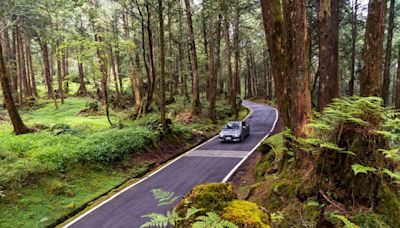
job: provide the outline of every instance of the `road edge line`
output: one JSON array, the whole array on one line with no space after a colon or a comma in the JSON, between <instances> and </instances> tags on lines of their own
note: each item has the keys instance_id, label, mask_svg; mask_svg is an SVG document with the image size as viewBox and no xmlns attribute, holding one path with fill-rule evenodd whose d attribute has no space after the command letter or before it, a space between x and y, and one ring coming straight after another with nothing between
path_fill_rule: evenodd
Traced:
<instances>
[{"instance_id":1,"label":"road edge line","mask_svg":"<svg viewBox=\"0 0 400 228\"><path fill-rule=\"evenodd\" d=\"M265 105L266 106L271 108L275 110L276 116L274 123L271 129L267 135L261 139L261 141L244 157L242 159L225 177L222 181L222 183L226 183L232 176L237 170L248 158L261 144L263 141L267 139L274 130L276 126L277 122L279 118L279 113L277 109L273 107Z\"/></svg>"},{"instance_id":2,"label":"road edge line","mask_svg":"<svg viewBox=\"0 0 400 228\"><path fill-rule=\"evenodd\" d=\"M120 191L116 193L109 198L100 203L87 211L62 227L68 228L78 221L94 211L102 206L128 190L146 180L152 176L156 174L186 155L202 146L207 143L213 140L219 136L219 133L211 138L191 149L180 155L174 159L170 161L165 164L142 178L136 182L131 184ZM248 114L243 120L245 120L249 118L253 112L252 108L247 107L245 107L251 111Z\"/></svg>"}]
</instances>

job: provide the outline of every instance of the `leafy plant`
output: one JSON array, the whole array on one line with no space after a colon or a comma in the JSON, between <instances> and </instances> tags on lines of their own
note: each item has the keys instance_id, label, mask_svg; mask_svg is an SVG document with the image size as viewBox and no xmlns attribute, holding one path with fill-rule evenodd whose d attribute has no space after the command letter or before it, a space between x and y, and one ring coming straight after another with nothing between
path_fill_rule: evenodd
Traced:
<instances>
[{"instance_id":1,"label":"leafy plant","mask_svg":"<svg viewBox=\"0 0 400 228\"><path fill-rule=\"evenodd\" d=\"M355 174L356 175L360 173L368 174L366 173L370 172L374 173L378 170L376 168L364 166L359 164L354 164L353 163L352 168Z\"/></svg>"},{"instance_id":2,"label":"leafy plant","mask_svg":"<svg viewBox=\"0 0 400 228\"><path fill-rule=\"evenodd\" d=\"M192 224L192 228L237 228L238 226L228 221L223 219L217 214L213 212L207 212L206 216L200 216L196 218L196 222Z\"/></svg>"},{"instance_id":3,"label":"leafy plant","mask_svg":"<svg viewBox=\"0 0 400 228\"><path fill-rule=\"evenodd\" d=\"M150 191L152 192L155 199L159 201L158 207L159 206L168 205L173 203L175 201L181 196L179 195L174 197L174 192L162 191L164 190L158 189L154 189Z\"/></svg>"},{"instance_id":4,"label":"leafy plant","mask_svg":"<svg viewBox=\"0 0 400 228\"><path fill-rule=\"evenodd\" d=\"M331 216L331 218L339 220L344 224L344 228L359 228L359 226L353 223L344 216L334 213L332 213Z\"/></svg>"}]
</instances>

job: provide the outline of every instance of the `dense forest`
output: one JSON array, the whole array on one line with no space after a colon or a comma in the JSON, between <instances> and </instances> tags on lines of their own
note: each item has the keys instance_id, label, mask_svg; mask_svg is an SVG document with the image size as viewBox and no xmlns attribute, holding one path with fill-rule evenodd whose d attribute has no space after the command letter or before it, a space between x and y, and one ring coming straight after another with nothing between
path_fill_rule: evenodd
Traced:
<instances>
[{"instance_id":1,"label":"dense forest","mask_svg":"<svg viewBox=\"0 0 400 228\"><path fill-rule=\"evenodd\" d=\"M95 201L144 176L150 171L216 134L227 121L242 119L251 112L241 104L246 100L274 107L279 111L279 120L272 137L265 139L256 152L255 161L244 174L234 178L242 180L227 184L198 185L175 208L166 221L177 227L288 227L400 227L400 112L400 2L393 0L320 0L316 1L234 0L1 0L0 5L0 98L2 102L0 108L0 227L51 227L61 224ZM151 217L154 226L161 217Z\"/></svg>"}]
</instances>

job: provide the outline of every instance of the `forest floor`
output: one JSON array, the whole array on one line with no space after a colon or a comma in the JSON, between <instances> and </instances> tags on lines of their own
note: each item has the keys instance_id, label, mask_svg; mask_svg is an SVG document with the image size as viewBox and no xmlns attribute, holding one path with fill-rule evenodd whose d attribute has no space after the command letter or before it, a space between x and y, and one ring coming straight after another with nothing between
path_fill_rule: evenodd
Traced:
<instances>
[{"instance_id":1,"label":"forest floor","mask_svg":"<svg viewBox=\"0 0 400 228\"><path fill-rule=\"evenodd\" d=\"M14 135L4 109L0 109L0 185L4 197L0 197L0 227L40 227L54 225L64 220L89 205L96 204L107 197L118 188L135 181L156 167L217 133L220 127L231 115L228 104L223 100L218 102L217 114L220 120L218 124L214 125L206 118L207 108L203 109L204 116L194 119L190 119L190 102L185 101L184 97L176 97L176 101L167 107L168 118L171 118L173 123L170 132L166 134L161 132L158 127L159 119L157 111L135 121L130 118L131 110L127 109L122 110L116 109L111 111L111 120L115 123L122 123L124 128L110 128L101 105L95 100L87 98L68 97L63 105L59 104L59 109L55 109L54 105L51 100L40 99L33 102L21 109L21 116L27 125L36 129L35 133L19 136ZM94 104L99 105L99 111L82 114L78 113ZM244 108L240 114L242 118L248 113ZM208 103L203 101L204 107Z\"/></svg>"}]
</instances>

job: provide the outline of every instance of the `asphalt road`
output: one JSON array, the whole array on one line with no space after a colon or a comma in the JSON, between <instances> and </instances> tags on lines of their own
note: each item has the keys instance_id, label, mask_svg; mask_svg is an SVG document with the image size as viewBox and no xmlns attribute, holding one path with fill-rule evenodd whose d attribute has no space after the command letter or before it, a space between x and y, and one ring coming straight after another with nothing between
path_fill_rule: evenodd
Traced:
<instances>
[{"instance_id":1,"label":"asphalt road","mask_svg":"<svg viewBox=\"0 0 400 228\"><path fill-rule=\"evenodd\" d=\"M277 120L277 111L271 107L247 101L242 103L253 111L247 120L250 126L250 136L240 143L220 143L216 137L199 146L161 168L157 171L128 187L69 223L66 227L86 228L119 227L129 227L138 228L149 219L140 216L153 212L164 213L172 209L174 205L157 206L159 202L154 199L151 189L160 189L171 192L174 192L176 196L184 197L195 185L210 182L217 182L226 181L240 165L258 146L260 142L272 132Z\"/></svg>"}]
</instances>

